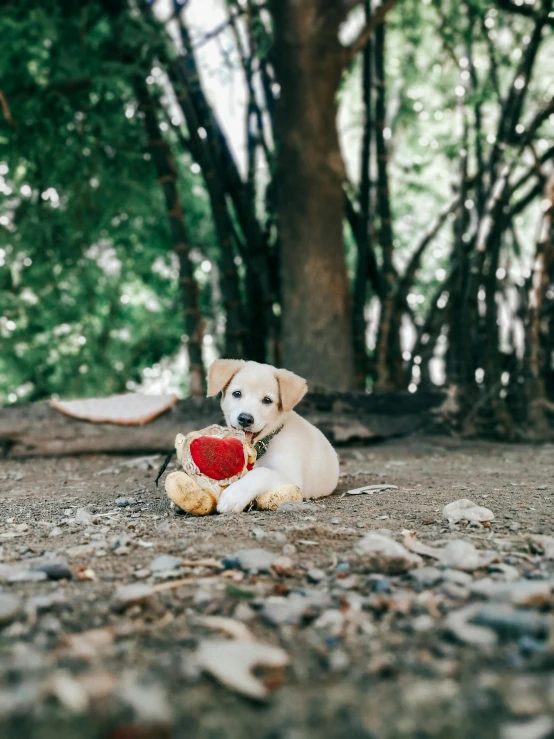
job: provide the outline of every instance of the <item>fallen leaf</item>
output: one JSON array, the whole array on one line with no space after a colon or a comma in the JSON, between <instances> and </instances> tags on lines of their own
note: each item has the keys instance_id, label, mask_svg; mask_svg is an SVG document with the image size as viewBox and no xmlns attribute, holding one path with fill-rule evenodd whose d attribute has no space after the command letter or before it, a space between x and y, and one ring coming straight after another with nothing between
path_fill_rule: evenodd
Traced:
<instances>
[{"instance_id":1,"label":"fallen leaf","mask_svg":"<svg viewBox=\"0 0 554 739\"><path fill-rule=\"evenodd\" d=\"M416 531L403 530L402 534L403 536L403 545L408 549L414 553L436 559L440 559L442 554L442 550L425 544L417 539Z\"/></svg>"},{"instance_id":2,"label":"fallen leaf","mask_svg":"<svg viewBox=\"0 0 554 739\"><path fill-rule=\"evenodd\" d=\"M254 641L254 637L251 632L245 624L237 620L221 616L205 616L198 619L198 623L208 628L222 631L235 639L245 641Z\"/></svg>"},{"instance_id":3,"label":"fallen leaf","mask_svg":"<svg viewBox=\"0 0 554 739\"><path fill-rule=\"evenodd\" d=\"M446 505L443 510L443 517L451 523L455 523L461 521L480 522L491 521L495 518L493 512L486 508L478 505L469 499L461 499Z\"/></svg>"},{"instance_id":4,"label":"fallen leaf","mask_svg":"<svg viewBox=\"0 0 554 739\"><path fill-rule=\"evenodd\" d=\"M288 664L289 658L286 652L280 648L257 642L238 640L233 641L215 640L201 643L196 653L197 664L223 685L236 692L251 698L259 700L265 699L270 692L261 680L254 676L253 669L259 666L273 668L282 668Z\"/></svg>"},{"instance_id":5,"label":"fallen leaf","mask_svg":"<svg viewBox=\"0 0 554 739\"><path fill-rule=\"evenodd\" d=\"M348 490L346 494L351 495L368 494L372 494L376 492L383 492L387 490L394 489L398 489L398 487L394 485L384 485L374 485L366 486L354 489Z\"/></svg>"}]
</instances>

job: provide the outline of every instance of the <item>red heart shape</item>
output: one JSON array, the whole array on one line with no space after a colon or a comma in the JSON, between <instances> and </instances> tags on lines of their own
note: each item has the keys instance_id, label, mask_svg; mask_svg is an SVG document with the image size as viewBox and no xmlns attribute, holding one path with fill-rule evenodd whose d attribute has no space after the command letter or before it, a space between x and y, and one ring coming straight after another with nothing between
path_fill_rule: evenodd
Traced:
<instances>
[{"instance_id":1,"label":"red heart shape","mask_svg":"<svg viewBox=\"0 0 554 739\"><path fill-rule=\"evenodd\" d=\"M191 456L201 473L214 480L223 480L234 476L243 470L245 463L243 444L236 438L229 438L223 439L214 437L204 436L193 440L190 445Z\"/></svg>"}]
</instances>

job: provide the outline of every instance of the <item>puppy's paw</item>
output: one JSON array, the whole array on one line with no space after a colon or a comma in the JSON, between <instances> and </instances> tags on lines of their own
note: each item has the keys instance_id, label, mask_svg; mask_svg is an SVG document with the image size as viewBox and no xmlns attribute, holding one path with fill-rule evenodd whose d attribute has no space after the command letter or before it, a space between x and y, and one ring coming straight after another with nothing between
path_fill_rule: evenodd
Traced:
<instances>
[{"instance_id":1,"label":"puppy's paw","mask_svg":"<svg viewBox=\"0 0 554 739\"><path fill-rule=\"evenodd\" d=\"M243 511L251 502L253 498L249 490L238 486L235 487L236 483L234 483L222 493L217 505L217 511L220 513L237 513Z\"/></svg>"}]
</instances>

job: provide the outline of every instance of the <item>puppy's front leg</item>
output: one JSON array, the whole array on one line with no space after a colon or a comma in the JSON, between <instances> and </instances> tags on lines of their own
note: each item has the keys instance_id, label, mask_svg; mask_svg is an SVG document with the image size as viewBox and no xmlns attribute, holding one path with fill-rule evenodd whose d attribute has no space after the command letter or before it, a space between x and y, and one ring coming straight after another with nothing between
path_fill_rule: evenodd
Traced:
<instances>
[{"instance_id":1,"label":"puppy's front leg","mask_svg":"<svg viewBox=\"0 0 554 739\"><path fill-rule=\"evenodd\" d=\"M249 472L239 480L233 483L221 494L217 507L218 513L234 513L242 511L251 502L260 495L285 485L290 485L291 481L278 472L269 468L257 467Z\"/></svg>"}]
</instances>

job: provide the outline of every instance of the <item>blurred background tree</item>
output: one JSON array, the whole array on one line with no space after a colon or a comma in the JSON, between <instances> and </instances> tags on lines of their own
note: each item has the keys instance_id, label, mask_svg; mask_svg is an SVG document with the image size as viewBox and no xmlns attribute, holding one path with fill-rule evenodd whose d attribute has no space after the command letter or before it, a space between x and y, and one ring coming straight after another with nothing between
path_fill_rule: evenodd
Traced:
<instances>
[{"instance_id":1,"label":"blurred background tree","mask_svg":"<svg viewBox=\"0 0 554 739\"><path fill-rule=\"evenodd\" d=\"M373 0L274 0L192 0L48 2L3 2L4 42L0 51L0 302L0 403L13 403L56 396L75 397L140 388L202 394L204 366L218 354L283 364L305 375L312 384L337 389L416 391L435 385L449 388L452 408L466 430L510 438L548 429L554 396L553 349L554 264L552 231L554 130L552 2L406 0L377 3Z\"/></svg>"}]
</instances>

